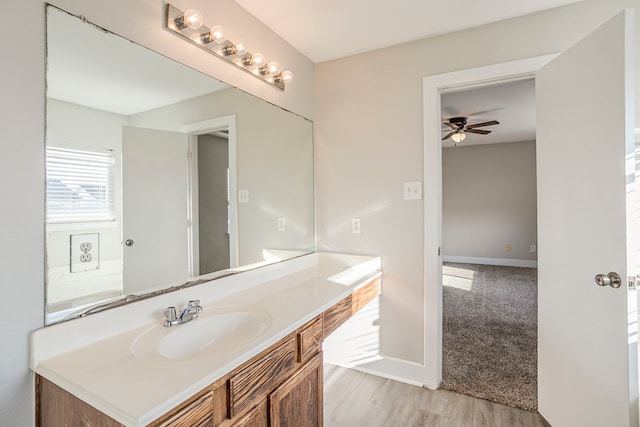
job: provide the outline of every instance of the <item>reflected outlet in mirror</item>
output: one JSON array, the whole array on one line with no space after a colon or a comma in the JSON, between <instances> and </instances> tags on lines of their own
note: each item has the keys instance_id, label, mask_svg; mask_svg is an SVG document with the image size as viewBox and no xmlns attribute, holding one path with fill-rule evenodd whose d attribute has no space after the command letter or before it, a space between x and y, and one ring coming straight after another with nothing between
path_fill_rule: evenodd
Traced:
<instances>
[{"instance_id":1,"label":"reflected outlet in mirror","mask_svg":"<svg viewBox=\"0 0 640 427\"><path fill-rule=\"evenodd\" d=\"M99 305L109 307L314 251L313 150L312 122L232 87L54 7L47 6L47 225L47 324L76 317ZM82 235L91 236L92 250L85 250L69 245ZM285 231L274 226L279 218L287 218Z\"/></svg>"}]
</instances>

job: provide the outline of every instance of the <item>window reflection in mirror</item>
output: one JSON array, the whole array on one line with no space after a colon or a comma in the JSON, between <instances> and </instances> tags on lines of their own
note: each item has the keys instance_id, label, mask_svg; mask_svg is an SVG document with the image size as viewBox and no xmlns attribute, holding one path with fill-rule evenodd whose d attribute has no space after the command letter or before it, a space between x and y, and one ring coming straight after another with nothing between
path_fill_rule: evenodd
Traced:
<instances>
[{"instance_id":1,"label":"window reflection in mirror","mask_svg":"<svg viewBox=\"0 0 640 427\"><path fill-rule=\"evenodd\" d=\"M98 304L155 291L201 278L210 278L314 251L313 186L313 147L311 122L108 32L50 5L47 9L47 225L47 324L72 318ZM100 170L94 159L107 155L108 170Z\"/></svg>"}]
</instances>

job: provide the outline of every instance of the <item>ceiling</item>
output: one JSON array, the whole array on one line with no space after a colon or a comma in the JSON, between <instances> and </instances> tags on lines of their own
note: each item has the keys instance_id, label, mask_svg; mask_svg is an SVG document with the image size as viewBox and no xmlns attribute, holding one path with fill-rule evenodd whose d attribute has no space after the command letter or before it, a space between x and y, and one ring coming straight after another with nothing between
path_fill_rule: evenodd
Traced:
<instances>
[{"instance_id":1,"label":"ceiling","mask_svg":"<svg viewBox=\"0 0 640 427\"><path fill-rule=\"evenodd\" d=\"M198 96L229 88L226 84L116 35L102 31L65 12L49 7L47 21L47 97L127 116L178 102Z\"/></svg>"},{"instance_id":2,"label":"ceiling","mask_svg":"<svg viewBox=\"0 0 640 427\"><path fill-rule=\"evenodd\" d=\"M456 31L462 30L577 2L582 0L547 0L525 1L501 0L448 0L406 0L394 3L371 0L234 0L242 7L270 28L312 61L317 63Z\"/></svg>"},{"instance_id":3,"label":"ceiling","mask_svg":"<svg viewBox=\"0 0 640 427\"><path fill-rule=\"evenodd\" d=\"M536 140L535 82L533 78L495 85L494 85L450 93L441 94L441 112L442 120L446 121L452 117L467 117L467 124L479 123L494 120L500 121L499 125L483 127L480 129L492 131L487 135L481 135L469 133L464 141L457 144L458 147L463 146ZM443 142L443 147L452 147L456 144L450 139ZM452 130L447 126L443 126L443 137Z\"/></svg>"}]
</instances>

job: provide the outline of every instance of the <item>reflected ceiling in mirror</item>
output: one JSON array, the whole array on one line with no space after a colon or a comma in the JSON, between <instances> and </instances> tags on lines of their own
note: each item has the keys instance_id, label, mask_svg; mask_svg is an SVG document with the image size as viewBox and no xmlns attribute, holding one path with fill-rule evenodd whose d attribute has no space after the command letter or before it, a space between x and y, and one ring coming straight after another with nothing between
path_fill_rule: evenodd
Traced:
<instances>
[{"instance_id":1,"label":"reflected ceiling in mirror","mask_svg":"<svg viewBox=\"0 0 640 427\"><path fill-rule=\"evenodd\" d=\"M312 122L236 89L54 7L47 7L47 314L47 324L74 318L99 310L314 251L313 153Z\"/></svg>"}]
</instances>

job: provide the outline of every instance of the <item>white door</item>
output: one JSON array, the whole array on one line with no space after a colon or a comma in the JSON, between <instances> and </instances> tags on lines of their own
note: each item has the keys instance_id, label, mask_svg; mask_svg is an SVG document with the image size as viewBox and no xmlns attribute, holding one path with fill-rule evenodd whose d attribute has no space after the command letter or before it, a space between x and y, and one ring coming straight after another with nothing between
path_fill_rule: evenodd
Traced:
<instances>
[{"instance_id":1,"label":"white door","mask_svg":"<svg viewBox=\"0 0 640 427\"><path fill-rule=\"evenodd\" d=\"M628 290L626 276L636 273L627 267L628 245L632 235L627 233L627 199L633 177L625 168L625 156L633 154L633 94L630 65L633 55L629 43L633 35L632 18L628 12L619 15L556 58L536 73L539 261L539 367L539 411L554 427L573 426L638 426L636 331L637 314L629 315L627 303L633 304L636 295ZM622 278L622 287L596 286L594 275L616 271Z\"/></svg>"},{"instance_id":2,"label":"white door","mask_svg":"<svg viewBox=\"0 0 640 427\"><path fill-rule=\"evenodd\" d=\"M162 131L131 127L123 127L122 167L123 183L123 242L124 292L128 294L177 281L185 281L189 278L187 196L188 198L188 135L183 133Z\"/></svg>"}]
</instances>

